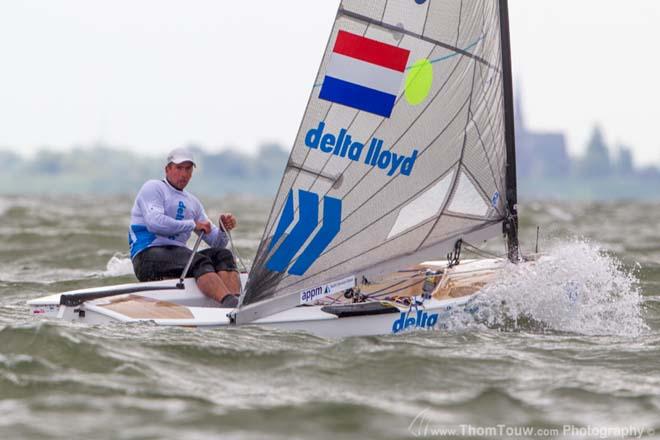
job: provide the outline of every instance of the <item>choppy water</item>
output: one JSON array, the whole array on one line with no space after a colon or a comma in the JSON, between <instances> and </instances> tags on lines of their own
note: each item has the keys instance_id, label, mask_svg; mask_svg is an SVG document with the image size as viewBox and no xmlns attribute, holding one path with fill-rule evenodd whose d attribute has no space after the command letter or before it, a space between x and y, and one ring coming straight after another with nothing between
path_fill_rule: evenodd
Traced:
<instances>
[{"instance_id":1,"label":"choppy water","mask_svg":"<svg viewBox=\"0 0 660 440\"><path fill-rule=\"evenodd\" d=\"M660 436L660 206L649 204L526 204L521 207L522 234L527 250L533 249L537 224L542 225L540 248L556 258L533 269L509 268L506 276L482 298L477 316L456 315L446 330L392 336L327 340L304 334L249 328L202 331L158 328L149 325L93 327L69 323L40 321L28 316L25 301L49 293L83 287L133 281L125 240L130 198L3 198L0 204L0 438L200 439L329 438L503 437L509 435L528 437L600 438L620 434ZM248 258L255 253L269 201L229 199L206 202L214 218L221 208L235 212L241 223L236 235L239 251Z\"/></svg>"}]
</instances>

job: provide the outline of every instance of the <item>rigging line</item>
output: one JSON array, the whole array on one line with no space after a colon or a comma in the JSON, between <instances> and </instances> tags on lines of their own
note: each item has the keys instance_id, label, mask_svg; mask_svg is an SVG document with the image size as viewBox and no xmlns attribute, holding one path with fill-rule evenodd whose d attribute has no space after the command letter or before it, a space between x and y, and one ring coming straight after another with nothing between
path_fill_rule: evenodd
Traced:
<instances>
[{"instance_id":1,"label":"rigging line","mask_svg":"<svg viewBox=\"0 0 660 440\"><path fill-rule=\"evenodd\" d=\"M443 216L452 218L457 219L483 222L484 221L491 221L494 219L491 217L485 217L473 215L465 214L458 214L447 211L443 215ZM502 220L506 217L503 216L498 218L500 219L498 220Z\"/></svg>"},{"instance_id":2,"label":"rigging line","mask_svg":"<svg viewBox=\"0 0 660 440\"><path fill-rule=\"evenodd\" d=\"M468 111L468 118L467 118L464 130L463 143L459 160L459 164L453 178L452 186L449 192L449 197L444 202L439 214L436 219L433 225L419 245L416 250L418 251L425 243L437 225L444 212L456 190L458 179L460 174L460 170L463 164L463 158L465 153L465 149L467 141L467 129L470 120L469 118L470 108L472 103L472 99L474 91L474 85L476 73L476 61L473 67L473 72L471 90L469 98Z\"/></svg>"},{"instance_id":3,"label":"rigging line","mask_svg":"<svg viewBox=\"0 0 660 440\"><path fill-rule=\"evenodd\" d=\"M463 0L461 0L459 8L459 14L458 18L457 25L456 41L455 46L458 46L458 43L460 35L461 20L462 16Z\"/></svg>"},{"instance_id":4,"label":"rigging line","mask_svg":"<svg viewBox=\"0 0 660 440\"><path fill-rule=\"evenodd\" d=\"M486 29L485 28L486 14L486 5L485 0L483 0L482 3L482 16L481 14L482 20L482 30Z\"/></svg>"},{"instance_id":5,"label":"rigging line","mask_svg":"<svg viewBox=\"0 0 660 440\"><path fill-rule=\"evenodd\" d=\"M261 239L260 245L257 251L257 256L261 252L262 246L265 242L265 238L270 235L276 222L273 222L269 229L268 225L273 217L272 216L273 212L275 211L276 199L273 204ZM305 111L302 118L296 139L294 141L294 145L288 159L290 160L298 140L302 133L302 126L304 122L307 111L314 95L314 88L312 88ZM335 19L335 24L333 25L333 29L330 34L325 48L324 57L328 53L337 21ZM291 186L292 188L300 175L301 171L299 168L293 178ZM306 153L301 165L299 165L303 168L309 156L311 150L307 149ZM334 105L331 101L323 119L325 121ZM286 177L286 167L278 190L277 194L279 194ZM362 34L363 38L365 36L371 25L371 23L367 23ZM282 203L277 217L280 216L285 203ZM323 64L323 60L322 59L317 76L321 73L321 68ZM294 215L298 212L298 208L295 209ZM360 113L357 110L355 118ZM335 16L339 18L339 11ZM325 167L320 171L323 172Z\"/></svg>"},{"instance_id":6,"label":"rigging line","mask_svg":"<svg viewBox=\"0 0 660 440\"><path fill-rule=\"evenodd\" d=\"M376 299L380 298L384 296L396 294L396 293L401 292L416 286L416 285L420 283L420 279L407 285L402 286L395 290L379 292L380 293L366 295L367 300L368 299ZM423 277L418 277L421 278L425 278ZM390 287L394 287L396 286L392 286ZM413 296L409 297L412 298Z\"/></svg>"},{"instance_id":7,"label":"rigging line","mask_svg":"<svg viewBox=\"0 0 660 440\"><path fill-rule=\"evenodd\" d=\"M429 60L430 63L433 64L452 58L461 54L457 53L453 53L438 58ZM477 45L484 39L483 36L482 36L474 42L466 47L465 50L471 49L475 47ZM414 67L414 65L412 65L408 67L405 69L408 70Z\"/></svg>"},{"instance_id":8,"label":"rigging line","mask_svg":"<svg viewBox=\"0 0 660 440\"><path fill-rule=\"evenodd\" d=\"M431 8L431 1L433 0L428 0L427 5L427 9L426 11L424 23L422 27L422 35L426 34L425 33L427 23Z\"/></svg>"},{"instance_id":9,"label":"rigging line","mask_svg":"<svg viewBox=\"0 0 660 440\"><path fill-rule=\"evenodd\" d=\"M465 249L468 251L476 254L482 257L502 258L506 255L499 255L493 252L481 249L467 242L463 241L463 246L468 249Z\"/></svg>"},{"instance_id":10,"label":"rigging line","mask_svg":"<svg viewBox=\"0 0 660 440\"><path fill-rule=\"evenodd\" d=\"M339 262L335 263L332 267L328 267L315 273L314 272L314 277L324 273L352 260L357 257L373 251L391 242L383 242L364 251L359 255L352 256ZM464 231L464 234L468 234L499 223L502 221L498 220L481 224L477 227L474 227ZM300 279L288 285L284 289L290 290L293 287L307 281L307 279ZM354 274L363 270L374 266L373 264L352 270L348 273ZM402 258L413 255L416 252L412 252L401 255ZM438 243L432 243L425 248L431 247Z\"/></svg>"},{"instance_id":11,"label":"rigging line","mask_svg":"<svg viewBox=\"0 0 660 440\"><path fill-rule=\"evenodd\" d=\"M426 274L419 276L416 272L416 274L396 282L373 292L364 295L368 298L375 297L384 292L387 292L384 294L388 294L388 291L393 288L399 287L403 284L407 283L416 278L424 278ZM410 285L406 287L414 286L418 281Z\"/></svg>"},{"instance_id":12,"label":"rigging line","mask_svg":"<svg viewBox=\"0 0 660 440\"><path fill-rule=\"evenodd\" d=\"M375 24L386 29L408 35L418 39L444 48L456 52L473 59L490 67L494 68L488 61L476 55L464 50L441 41L418 34L381 21L377 23L375 20L363 15L347 10L340 6L339 13L353 18L357 20Z\"/></svg>"},{"instance_id":13,"label":"rigging line","mask_svg":"<svg viewBox=\"0 0 660 440\"><path fill-rule=\"evenodd\" d=\"M236 256L241 265L242 265L245 272L248 272L247 266L246 266L241 257L235 245L234 244L232 236L229 230L228 231L222 222L223 221L219 221L219 225L221 229L227 236L228 237L231 249Z\"/></svg>"},{"instance_id":14,"label":"rigging line","mask_svg":"<svg viewBox=\"0 0 660 440\"><path fill-rule=\"evenodd\" d=\"M386 12L389 1L390 0L386 0L384 5L383 12L382 12L380 21L383 23ZM340 5L340 9L341 11L341 7Z\"/></svg>"}]
</instances>

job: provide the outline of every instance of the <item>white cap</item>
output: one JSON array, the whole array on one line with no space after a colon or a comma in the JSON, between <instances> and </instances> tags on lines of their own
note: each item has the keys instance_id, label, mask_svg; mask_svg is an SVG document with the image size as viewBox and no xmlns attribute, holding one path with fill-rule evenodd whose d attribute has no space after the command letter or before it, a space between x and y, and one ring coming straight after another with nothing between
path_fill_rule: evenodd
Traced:
<instances>
[{"instance_id":1,"label":"white cap","mask_svg":"<svg viewBox=\"0 0 660 440\"><path fill-rule=\"evenodd\" d=\"M175 148L168 154L167 159L167 164L171 163L178 164L189 161L193 163L194 167L196 165L193 154L189 149L185 148Z\"/></svg>"}]
</instances>

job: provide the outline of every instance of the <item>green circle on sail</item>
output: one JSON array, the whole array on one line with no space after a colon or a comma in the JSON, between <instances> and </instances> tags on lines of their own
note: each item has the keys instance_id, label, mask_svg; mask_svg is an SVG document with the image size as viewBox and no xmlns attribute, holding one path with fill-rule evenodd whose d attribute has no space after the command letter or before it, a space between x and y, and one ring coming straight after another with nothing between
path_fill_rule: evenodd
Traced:
<instances>
[{"instance_id":1,"label":"green circle on sail","mask_svg":"<svg viewBox=\"0 0 660 440\"><path fill-rule=\"evenodd\" d=\"M424 101L429 96L433 81L433 67L431 63L428 59L419 59L410 68L405 80L405 97L408 103L412 105L417 105Z\"/></svg>"}]
</instances>

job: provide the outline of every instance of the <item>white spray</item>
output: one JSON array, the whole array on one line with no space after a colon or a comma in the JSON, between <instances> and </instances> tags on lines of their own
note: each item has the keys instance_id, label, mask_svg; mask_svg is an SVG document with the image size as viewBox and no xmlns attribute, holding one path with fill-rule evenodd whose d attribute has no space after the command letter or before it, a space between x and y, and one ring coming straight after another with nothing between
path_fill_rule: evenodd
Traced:
<instances>
[{"instance_id":1,"label":"white spray","mask_svg":"<svg viewBox=\"0 0 660 440\"><path fill-rule=\"evenodd\" d=\"M550 330L590 335L638 336L647 328L642 317L642 298L637 280L632 272L624 270L620 262L597 245L580 240L553 244L545 256L530 264L507 264L501 276L470 304L472 314L468 317L462 313L454 317L449 326L454 328L477 323L493 327L511 329L527 329L532 326Z\"/></svg>"}]
</instances>

